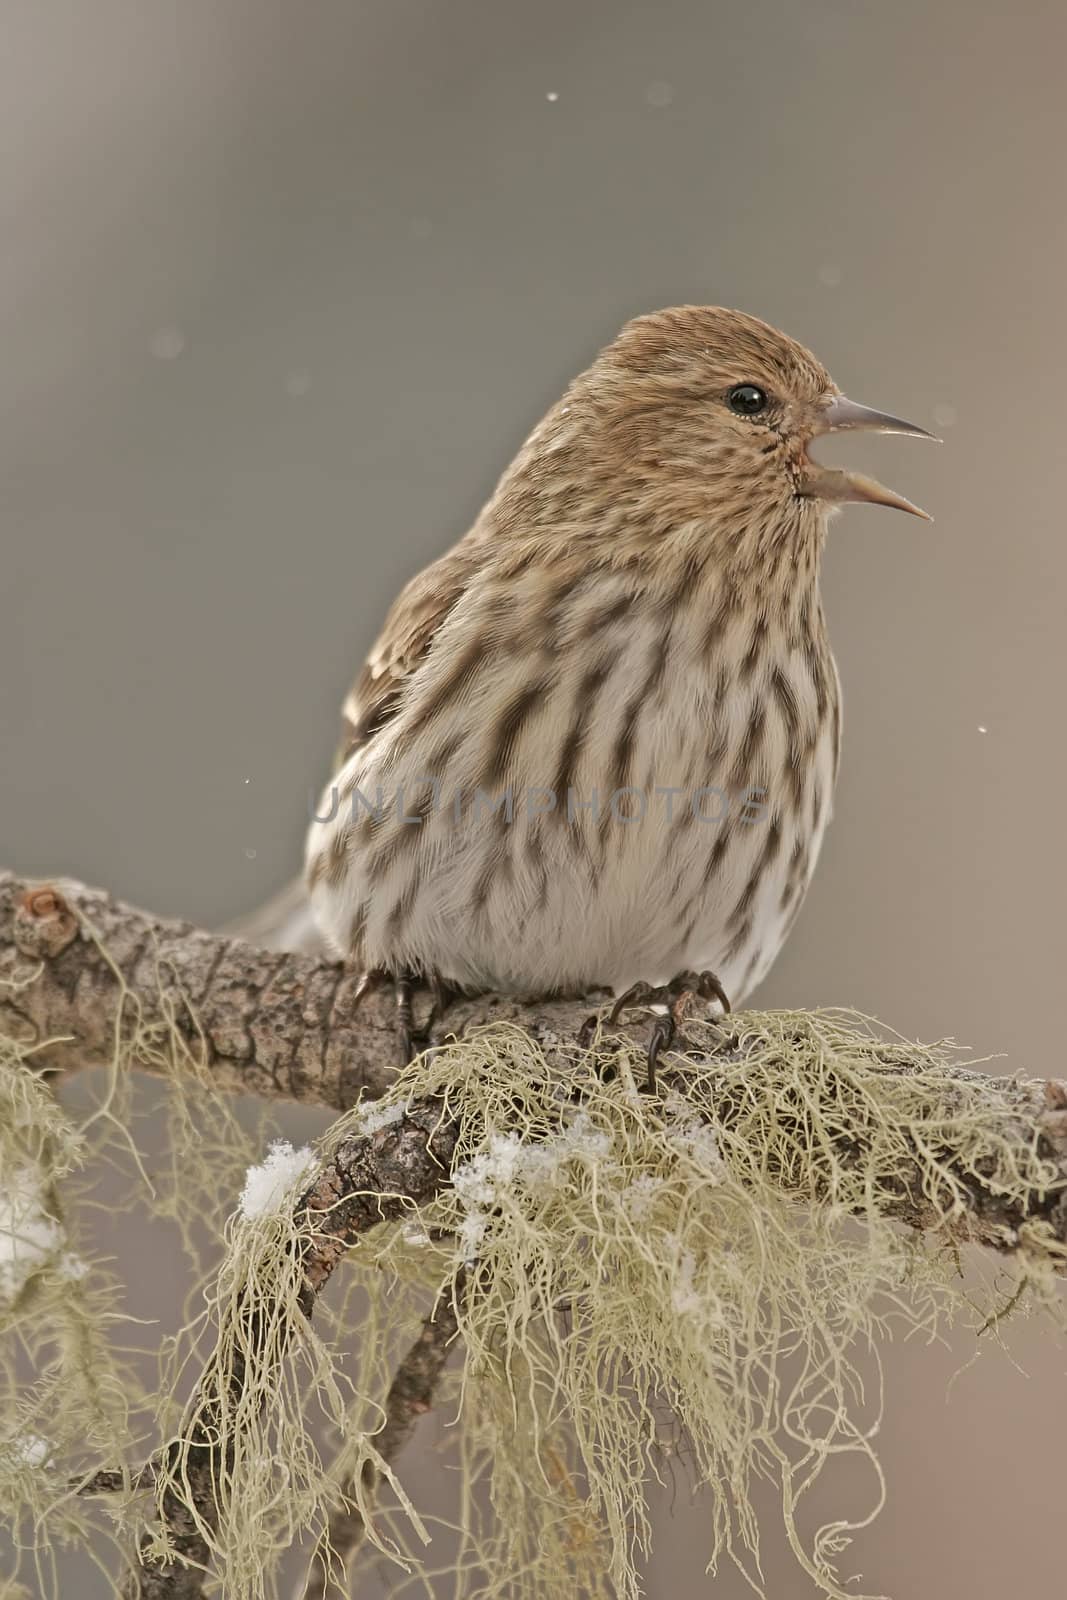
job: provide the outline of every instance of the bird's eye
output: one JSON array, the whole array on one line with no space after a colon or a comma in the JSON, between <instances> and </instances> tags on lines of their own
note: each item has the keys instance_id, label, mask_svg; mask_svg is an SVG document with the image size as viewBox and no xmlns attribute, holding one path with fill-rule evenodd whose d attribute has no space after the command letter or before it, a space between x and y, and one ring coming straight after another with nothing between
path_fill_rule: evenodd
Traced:
<instances>
[{"instance_id":1,"label":"bird's eye","mask_svg":"<svg viewBox=\"0 0 1067 1600\"><path fill-rule=\"evenodd\" d=\"M731 388L727 396L727 401L731 409L737 414L748 417L756 416L765 411L768 405L768 396L764 390L754 384L744 383Z\"/></svg>"}]
</instances>

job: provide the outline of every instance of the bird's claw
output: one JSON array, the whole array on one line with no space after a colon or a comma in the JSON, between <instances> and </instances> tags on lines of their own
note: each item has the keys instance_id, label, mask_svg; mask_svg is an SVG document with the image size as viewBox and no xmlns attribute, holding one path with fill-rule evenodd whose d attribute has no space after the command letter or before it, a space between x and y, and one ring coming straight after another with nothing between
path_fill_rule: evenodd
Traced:
<instances>
[{"instance_id":1,"label":"bird's claw","mask_svg":"<svg viewBox=\"0 0 1067 1600\"><path fill-rule=\"evenodd\" d=\"M666 984L655 986L639 980L615 999L607 1021L609 1026L617 1025L623 1012L628 1009L653 1005L665 1005L667 1010L655 1018L646 1054L647 1078L640 1088L643 1093L653 1094L657 1092L656 1069L659 1056L676 1041L681 1026L697 1001L718 1001L726 1014L731 1010L730 1001L719 979L712 971L683 972Z\"/></svg>"},{"instance_id":2,"label":"bird's claw","mask_svg":"<svg viewBox=\"0 0 1067 1600\"><path fill-rule=\"evenodd\" d=\"M379 968L362 972L356 987L353 1004L357 1006L368 992L390 983L394 990L400 1048L398 1065L405 1066L423 1049L443 1043L434 1031L458 992L436 973L430 979L428 984L431 994L431 1008L420 1027L415 1025L413 999L415 990L426 982L422 977L411 972L392 974Z\"/></svg>"},{"instance_id":3,"label":"bird's claw","mask_svg":"<svg viewBox=\"0 0 1067 1600\"><path fill-rule=\"evenodd\" d=\"M577 1042L580 1049L585 1050L590 1049L600 1021L599 1014L594 1012L585 1018L579 1029L577 1036Z\"/></svg>"}]
</instances>

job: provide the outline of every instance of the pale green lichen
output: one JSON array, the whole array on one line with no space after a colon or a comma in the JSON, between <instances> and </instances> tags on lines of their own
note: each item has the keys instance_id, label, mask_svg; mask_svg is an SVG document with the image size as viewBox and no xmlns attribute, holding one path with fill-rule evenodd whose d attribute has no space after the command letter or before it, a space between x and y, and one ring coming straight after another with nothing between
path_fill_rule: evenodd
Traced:
<instances>
[{"instance_id":1,"label":"pale green lichen","mask_svg":"<svg viewBox=\"0 0 1067 1600\"><path fill-rule=\"evenodd\" d=\"M520 1028L495 1024L410 1065L381 1104L356 1110L330 1130L325 1149L355 1132L388 1129L409 1102L434 1095L461 1124L450 1189L358 1242L309 1324L301 1309L300 1253L310 1223L285 1205L236 1207L251 1149L179 1038L120 1029L104 1121L125 1119L122 1083L129 1061L148 1048L168 1059L177 1150L171 1176L154 1174L153 1207L182 1221L233 1212L206 1306L174 1347L154 1408L117 1382L103 1311L111 1287L95 1265L86 1275L65 1239L20 1294L13 1333L25 1341L39 1302L68 1325L66 1350L7 1397L0 1461L0 1500L29 1512L43 1593L50 1540L85 1537L86 1505L62 1490L72 1472L141 1460L161 1437L175 1439L161 1483L189 1500L198 1425L209 1424L224 1463L212 1512L200 1525L227 1600L255 1600L277 1593L277 1559L296 1537L320 1539L342 1483L366 1520L370 1558L393 1561L393 1591L538 1600L635 1599L650 1530L645 1491L666 1473L680 1431L693 1478L706 1486L708 1563L733 1557L761 1592L753 1487L768 1476L778 1483L785 1527L800 1566L830 1595L858 1599L841 1562L850 1539L879 1508L882 1482L873 1443L880 1417L880 1384L865 1391L860 1366L893 1330L934 1332L953 1316L989 1328L1007 1304L1054 1309L1063 1249L1040 1222L1022 1228L1005 1263L971 1252L963 1275L952 1222L968 1213L971 1181L1025 1209L1061 1182L1035 1138L1021 1138L1009 1088L961 1083L950 1051L890 1042L859 1018L837 1013L749 1013L729 1020L736 1042L709 1067L671 1057L671 1088L660 1101L639 1094L640 1053L620 1038L542 1052ZM374 1448L392 1365L437 1295L455 1296L461 1347L440 1402L453 1417L462 1502L451 1524L421 1514ZM18 1141L0 1145L3 1159L26 1165L28 1129L45 1187L68 1189L84 1147L17 1046L6 1045L0 1077L23 1110ZM824 1465L845 1455L870 1472L869 1509L807 1534L806 1500ZM903 1172L913 1175L912 1200L936 1226L917 1234L886 1216ZM156 1552L170 1549L149 1505L129 1498L120 1505L123 1536L155 1526ZM175 1399L206 1360L195 1402L177 1433ZM61 1409L56 1385L77 1367L82 1398ZM722 1042L712 1025L690 1024L689 1035L707 1053ZM362 1472L368 1461L385 1481L377 1506ZM329 1470L322 1459L324 1433L338 1452Z\"/></svg>"},{"instance_id":2,"label":"pale green lichen","mask_svg":"<svg viewBox=\"0 0 1067 1600\"><path fill-rule=\"evenodd\" d=\"M881 1476L873 1446L880 1404L864 1394L856 1353L895 1329L932 1331L959 1313L978 1325L1008 1297L1003 1270L983 1280L979 1259L962 1279L947 1225L968 1208L967 1177L1023 1202L1061 1182L1036 1148L1004 1132L1011 1106L962 1086L946 1050L888 1044L861 1019L843 1014L752 1013L731 1020L738 1046L711 1069L675 1060L675 1090L661 1103L638 1094L641 1060L602 1043L551 1068L521 1029L493 1027L405 1071L388 1103L435 1094L462 1120L452 1188L420 1213L422 1226L453 1237L419 1252L418 1273L435 1253L445 1291L458 1260L478 1259L458 1316L464 1344L462 1431L468 1481L488 1482L492 1517L468 1494L460 1563L489 1577L469 1592L554 1600L579 1594L636 1596L638 1564L651 1538L643 1489L663 1473L663 1402L689 1441L693 1475L708 1486L708 1561L732 1555L759 1590L758 1531L751 1506L757 1478L777 1480L788 1537L801 1566L831 1595L843 1595L838 1558L868 1515L827 1523L806 1544L798 1530L802 1502L830 1458L848 1454L870 1470L872 1515L881 1500ZM1034 1224L1018 1244L1015 1269L1030 1302L1052 1303L1063 1252L1046 1228ZM886 1218L881 1202L902 1173L919 1171L924 1204L947 1226L919 1236ZM379 1266L412 1255L401 1227L366 1251Z\"/></svg>"},{"instance_id":3,"label":"pale green lichen","mask_svg":"<svg viewBox=\"0 0 1067 1600\"><path fill-rule=\"evenodd\" d=\"M109 1068L76 1084L83 1111L66 1110L39 1068L49 1042L29 1045L0 1031L0 1526L0 1579L15 1591L30 1573L32 1591L42 1597L57 1594L55 1550L74 1546L110 1571L127 1548L139 1515L133 1490L101 1502L78 1497L75 1487L99 1469L137 1469L180 1412L174 1371L195 1344L196 1318L179 1343L148 1333L123 1312L124 1288L110 1265L85 1253L86 1214L96 1205L95 1186L105 1166L119 1187L118 1202L175 1225L189 1261L188 1296L199 1294L218 1266L221 1226L248 1164L267 1136L243 1129L175 1021L181 998L159 973L163 1022L146 1024L141 1002L113 967L119 990ZM136 1135L156 1117L162 1097L168 1130L163 1153L148 1173ZM159 1077L150 1108L137 1104L131 1065L148 1064ZM31 967L5 985L16 991L36 976ZM159 1381L142 1382L155 1365ZM26 1442L48 1444L47 1456Z\"/></svg>"},{"instance_id":4,"label":"pale green lichen","mask_svg":"<svg viewBox=\"0 0 1067 1600\"><path fill-rule=\"evenodd\" d=\"M157 1502L168 1488L185 1500L225 1579L224 1591L238 1600L268 1593L273 1563L300 1536L323 1531L325 1509L334 1489L312 1437L311 1419L327 1425L361 1458L368 1457L388 1476L368 1436L352 1427L352 1387L339 1374L332 1352L301 1310L302 1272L299 1253L309 1225L294 1218L298 1190L292 1190L290 1206L233 1215L227 1227L227 1252L206 1312L213 1348L157 1488ZM204 1439L219 1440L215 1502L211 1516L204 1516L191 1481ZM165 1527L157 1526L149 1553L166 1560L173 1555ZM408 1502L413 1525L418 1526L417 1512Z\"/></svg>"},{"instance_id":5,"label":"pale green lichen","mask_svg":"<svg viewBox=\"0 0 1067 1600\"><path fill-rule=\"evenodd\" d=\"M9 1530L17 1561L32 1565L39 1593L54 1589L54 1546L81 1542L88 1536L87 1508L71 1500L57 1463L83 1459L95 1449L111 1449L125 1431L126 1403L103 1329L109 1312L105 1273L92 1283L90 1266L78 1255L69 1236L60 1194L86 1159L85 1139L58 1104L37 1068L37 1051L0 1035L0 1520Z\"/></svg>"}]
</instances>

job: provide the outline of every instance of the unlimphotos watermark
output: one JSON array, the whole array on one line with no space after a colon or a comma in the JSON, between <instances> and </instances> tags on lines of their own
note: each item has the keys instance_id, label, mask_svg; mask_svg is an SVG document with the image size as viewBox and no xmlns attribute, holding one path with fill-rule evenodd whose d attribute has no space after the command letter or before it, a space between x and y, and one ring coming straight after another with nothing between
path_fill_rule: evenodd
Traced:
<instances>
[{"instance_id":1,"label":"unlimphotos watermark","mask_svg":"<svg viewBox=\"0 0 1067 1600\"><path fill-rule=\"evenodd\" d=\"M312 797L308 813L315 823L334 822L344 805L352 823L380 824L391 818L402 825L418 826L443 816L457 827L473 825L495 818L499 825L554 814L572 824L589 817L595 823L610 819L626 827L654 820L671 825L688 817L703 825L720 824L729 817L749 827L766 820L768 811L767 790L757 785L734 793L716 784L693 789L661 784L648 788L629 786L584 792L568 786L563 792L549 785L508 786L494 793L479 785L471 789L455 788L446 795L441 781L427 775L387 788L379 784L371 795L357 786L342 794L337 784L330 787L325 815Z\"/></svg>"}]
</instances>

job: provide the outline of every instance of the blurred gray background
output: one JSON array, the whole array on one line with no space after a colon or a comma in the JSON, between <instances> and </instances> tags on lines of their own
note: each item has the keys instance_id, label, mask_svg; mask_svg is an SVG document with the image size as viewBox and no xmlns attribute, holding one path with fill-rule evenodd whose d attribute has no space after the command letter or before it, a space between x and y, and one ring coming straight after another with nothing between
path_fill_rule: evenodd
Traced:
<instances>
[{"instance_id":1,"label":"blurred gray background","mask_svg":"<svg viewBox=\"0 0 1067 1600\"><path fill-rule=\"evenodd\" d=\"M758 1000L769 1005L851 1004L925 1038L950 1034L1023 1070L1060 1070L1063 854L1055 819L1064 789L1062 431L1067 227L1062 202L1067 12L1036 0L1013 12L997 0L660 0L656 3L478 0L4 0L0 7L0 473L4 553L0 669L4 758L0 861L29 873L73 873L155 909L213 925L253 905L295 869L309 796L326 774L341 696L401 581L462 532L523 434L564 383L632 313L682 301L726 302L767 318L814 348L849 395L937 429L943 449L872 439L833 448L930 508L936 525L855 507L834 525L824 586L845 692L845 752L836 816L803 918ZM970 1343L889 1353L886 1510L845 1566L895 1598L1061 1592L1064 1353L1034 1326L1011 1334L1021 1373L994 1352L945 1393ZM703 1516L665 1492L648 1592L657 1600L702 1594ZM770 1541L772 1593L809 1593ZM150 1255L149 1224L126 1242ZM727 1574L715 1594L747 1593Z\"/></svg>"}]
</instances>

